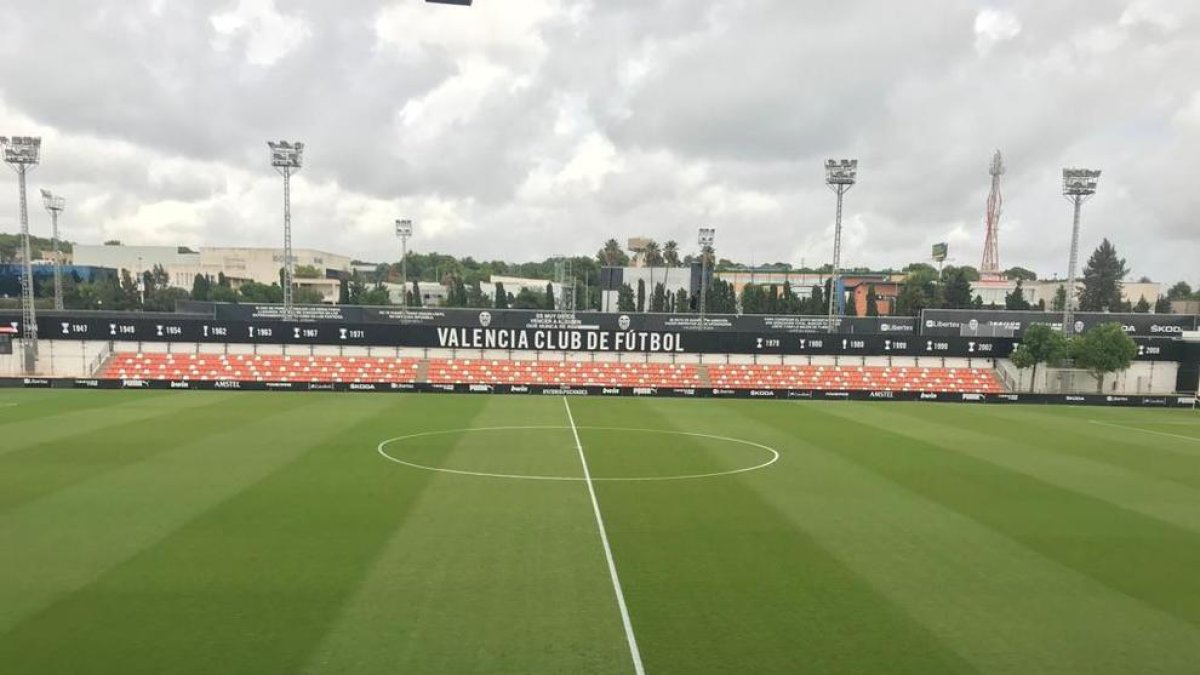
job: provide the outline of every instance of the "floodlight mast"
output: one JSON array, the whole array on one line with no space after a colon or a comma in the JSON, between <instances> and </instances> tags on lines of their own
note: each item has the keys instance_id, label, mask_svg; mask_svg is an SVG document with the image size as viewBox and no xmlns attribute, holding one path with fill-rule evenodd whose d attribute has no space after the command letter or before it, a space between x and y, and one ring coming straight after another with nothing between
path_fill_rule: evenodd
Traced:
<instances>
[{"instance_id":1,"label":"floodlight mast","mask_svg":"<svg viewBox=\"0 0 1200 675\"><path fill-rule=\"evenodd\" d=\"M704 227L698 229L698 241L701 251L700 255L702 266L702 270L700 282L700 327L704 329L706 322L707 291L708 283L708 267L709 257L713 250L715 239L715 228L709 227Z\"/></svg>"},{"instance_id":2,"label":"floodlight mast","mask_svg":"<svg viewBox=\"0 0 1200 675\"><path fill-rule=\"evenodd\" d=\"M1063 196L1073 203L1074 211L1073 226L1068 269L1068 275L1064 306L1062 332L1069 337L1074 332L1074 308L1076 300L1076 273L1080 227L1081 205L1094 196L1101 171L1085 169L1064 169L1063 170Z\"/></svg>"},{"instance_id":3,"label":"floodlight mast","mask_svg":"<svg viewBox=\"0 0 1200 675\"><path fill-rule=\"evenodd\" d=\"M406 315L409 304L408 300L407 277L407 239L413 235L413 224L411 220L407 219L397 219L395 222L397 236L401 241L402 252L401 263L401 281L402 303L402 313Z\"/></svg>"},{"instance_id":4,"label":"floodlight mast","mask_svg":"<svg viewBox=\"0 0 1200 675\"><path fill-rule=\"evenodd\" d=\"M290 177L301 168L304 142L268 141L271 154L271 165L283 176L284 236L284 262L283 297L284 301L283 318L289 321L296 320L293 299L294 257L292 251L290 194Z\"/></svg>"},{"instance_id":5,"label":"floodlight mast","mask_svg":"<svg viewBox=\"0 0 1200 675\"><path fill-rule=\"evenodd\" d=\"M29 169L40 162L41 137L15 137L0 137L0 146L3 150L4 161L17 172L19 181L19 217L21 226L23 259L22 270L22 345L24 371L28 374L36 373L37 351L37 327L36 308L34 302L34 287L31 261L32 257L29 230L26 191L26 176Z\"/></svg>"},{"instance_id":6,"label":"floodlight mast","mask_svg":"<svg viewBox=\"0 0 1200 675\"><path fill-rule=\"evenodd\" d=\"M44 206L51 215L52 223L52 246L54 258L54 304L55 310L62 311L64 308L63 299L62 270L58 221L59 214L65 209L65 199L52 193L45 189L41 190Z\"/></svg>"},{"instance_id":7,"label":"floodlight mast","mask_svg":"<svg viewBox=\"0 0 1200 675\"><path fill-rule=\"evenodd\" d=\"M837 194L837 199L832 267L831 271L828 304L828 332L833 333L836 328L836 316L841 314L841 306L838 287L840 271L843 196L856 182L858 159L846 159L836 160L830 159L825 162L826 185Z\"/></svg>"}]
</instances>

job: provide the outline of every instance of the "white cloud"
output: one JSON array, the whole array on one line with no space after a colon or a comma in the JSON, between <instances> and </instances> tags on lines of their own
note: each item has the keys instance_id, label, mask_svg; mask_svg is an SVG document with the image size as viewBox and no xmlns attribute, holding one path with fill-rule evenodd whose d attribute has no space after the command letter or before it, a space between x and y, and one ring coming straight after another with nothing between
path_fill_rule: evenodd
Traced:
<instances>
[{"instance_id":1,"label":"white cloud","mask_svg":"<svg viewBox=\"0 0 1200 675\"><path fill-rule=\"evenodd\" d=\"M296 243L370 259L394 257L393 219L410 216L418 225L413 247L488 258L529 259L565 252L591 253L608 237L647 235L693 248L698 224L716 225L723 258L819 263L830 257L833 197L822 183L821 160L834 155L861 159L860 184L846 197L846 261L894 268L927 257L930 243L948 240L959 263L976 264L981 255L988 161L997 146L1008 160L1000 261L1050 274L1064 270L1071 212L1057 193L1062 165L1103 168L1102 189L1086 210L1084 248L1109 235L1133 267L1170 280L1194 275L1200 244L1194 225L1200 198L1189 183L1200 170L1200 71L1200 3L1165 0L992 0L987 9L959 0L927 0L900 13L886 0L848 0L837 4L768 0L677 0L490 0L466 9L414 1L206 0L199 2L46 0L0 11L8 29L0 51L0 134L41 133L47 141L33 187L48 186L68 197L63 227L72 240L274 245L280 240L279 179L265 164L264 139L286 137L307 141L306 166L294 186ZM0 181L0 231L15 231L15 192ZM45 214L33 212L34 231L45 231Z\"/></svg>"},{"instance_id":2,"label":"white cloud","mask_svg":"<svg viewBox=\"0 0 1200 675\"><path fill-rule=\"evenodd\" d=\"M280 13L276 7L274 0L238 0L237 8L211 16L210 22L215 32L213 43L215 49L221 51L230 49L237 39L243 43L246 61L253 66L270 67L296 49L312 33L307 23L301 18ZM151 11L157 14L161 13L152 7Z\"/></svg>"},{"instance_id":3,"label":"white cloud","mask_svg":"<svg viewBox=\"0 0 1200 675\"><path fill-rule=\"evenodd\" d=\"M1016 15L1010 11L999 9L988 8L979 11L974 20L975 48L980 55L985 55L989 52L999 43L1013 39L1021 33L1021 24Z\"/></svg>"}]
</instances>

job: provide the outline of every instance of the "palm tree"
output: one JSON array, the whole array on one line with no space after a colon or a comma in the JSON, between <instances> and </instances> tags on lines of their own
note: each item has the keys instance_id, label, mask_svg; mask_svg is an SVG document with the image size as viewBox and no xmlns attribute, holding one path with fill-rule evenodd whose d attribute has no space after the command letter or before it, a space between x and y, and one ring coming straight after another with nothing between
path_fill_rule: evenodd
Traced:
<instances>
[{"instance_id":1,"label":"palm tree","mask_svg":"<svg viewBox=\"0 0 1200 675\"><path fill-rule=\"evenodd\" d=\"M598 260L605 266L622 266L628 263L628 257L621 248L617 240L613 239L609 239L605 243L603 247L599 252L597 256Z\"/></svg>"},{"instance_id":2,"label":"palm tree","mask_svg":"<svg viewBox=\"0 0 1200 675\"><path fill-rule=\"evenodd\" d=\"M670 269L680 264L678 245L675 240L669 240L663 245L662 252L662 258L666 267L663 284L664 290L669 292L668 282Z\"/></svg>"},{"instance_id":3,"label":"palm tree","mask_svg":"<svg viewBox=\"0 0 1200 675\"><path fill-rule=\"evenodd\" d=\"M655 267L661 265L663 261L661 250L657 242L653 240L649 240L642 252L643 263L650 268L650 281L649 285L650 289L655 288L653 276Z\"/></svg>"}]
</instances>

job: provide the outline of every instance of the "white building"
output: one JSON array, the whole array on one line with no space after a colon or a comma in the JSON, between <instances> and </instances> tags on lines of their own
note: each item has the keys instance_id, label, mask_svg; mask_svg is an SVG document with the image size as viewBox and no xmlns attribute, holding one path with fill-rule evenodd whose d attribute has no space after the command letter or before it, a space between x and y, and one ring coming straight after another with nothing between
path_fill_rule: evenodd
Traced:
<instances>
[{"instance_id":1,"label":"white building","mask_svg":"<svg viewBox=\"0 0 1200 675\"><path fill-rule=\"evenodd\" d=\"M249 281L265 284L279 283L279 273L284 261L283 249L243 247L200 247L196 250L180 246L78 245L74 246L75 264L96 266L127 270L134 275L161 266L167 274L171 286L190 290L197 275L207 276L215 280L222 274L227 277L234 288ZM312 249L293 249L295 268L310 267L317 269L316 277L295 277L295 285L312 288L320 292L327 302L337 302L340 286L338 277L351 269L351 258Z\"/></svg>"}]
</instances>

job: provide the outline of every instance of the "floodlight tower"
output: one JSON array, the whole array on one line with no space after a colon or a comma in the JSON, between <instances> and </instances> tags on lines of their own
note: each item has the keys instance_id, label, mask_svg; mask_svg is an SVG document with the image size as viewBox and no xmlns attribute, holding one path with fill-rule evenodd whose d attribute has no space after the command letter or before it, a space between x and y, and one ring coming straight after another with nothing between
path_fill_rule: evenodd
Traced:
<instances>
[{"instance_id":1,"label":"floodlight tower","mask_svg":"<svg viewBox=\"0 0 1200 675\"><path fill-rule=\"evenodd\" d=\"M566 254L558 255L555 263L556 271L556 279L559 286L559 300L557 304L557 309L567 313L575 312L575 291L572 261Z\"/></svg>"},{"instance_id":2,"label":"floodlight tower","mask_svg":"<svg viewBox=\"0 0 1200 675\"><path fill-rule=\"evenodd\" d=\"M1082 204L1094 196L1101 171L1085 169L1065 169L1063 171L1063 196L1073 203L1074 209L1073 227L1068 268L1068 275L1062 327L1064 334L1070 336L1074 329L1074 308L1076 291L1075 287L1081 208Z\"/></svg>"},{"instance_id":3,"label":"floodlight tower","mask_svg":"<svg viewBox=\"0 0 1200 675\"><path fill-rule=\"evenodd\" d=\"M290 177L302 167L303 142L267 141L271 154L271 165L283 176L284 236L284 263L283 294L284 303L283 318L289 321L295 320L295 312L293 302L293 286L294 261L292 251L290 200Z\"/></svg>"},{"instance_id":4,"label":"floodlight tower","mask_svg":"<svg viewBox=\"0 0 1200 675\"><path fill-rule=\"evenodd\" d=\"M1001 273L998 254L998 230L1003 201L1001 190L1001 176L1006 172L1001 153L998 149L994 155L989 171L991 178L991 189L987 201L985 246L980 271L983 279L997 279L1001 277Z\"/></svg>"},{"instance_id":5,"label":"floodlight tower","mask_svg":"<svg viewBox=\"0 0 1200 675\"><path fill-rule=\"evenodd\" d=\"M17 172L19 180L19 215L21 228L23 260L22 273L22 338L24 369L27 374L32 374L36 371L37 351L37 324L31 259L32 255L29 232L26 191L26 178L28 170L40 162L41 137L15 137L0 137L0 146L3 150L4 160Z\"/></svg>"},{"instance_id":6,"label":"floodlight tower","mask_svg":"<svg viewBox=\"0 0 1200 675\"><path fill-rule=\"evenodd\" d=\"M712 253L715 240L715 228L709 227L703 227L698 229L698 241L701 251L701 256L702 269L700 283L700 326L704 329L705 323L708 280L707 270L710 254Z\"/></svg>"},{"instance_id":7,"label":"floodlight tower","mask_svg":"<svg viewBox=\"0 0 1200 675\"><path fill-rule=\"evenodd\" d=\"M397 237L400 239L402 248L401 271L402 313L406 313L408 306L407 271L407 239L413 235L413 222L409 219L396 219L395 224Z\"/></svg>"},{"instance_id":8,"label":"floodlight tower","mask_svg":"<svg viewBox=\"0 0 1200 675\"><path fill-rule=\"evenodd\" d=\"M838 287L840 268L843 196L856 182L858 159L849 159L836 160L830 159L825 162L826 184L837 196L833 258L830 280L828 311L828 332L835 332L835 316L840 313L840 302L834 302L840 293Z\"/></svg>"},{"instance_id":9,"label":"floodlight tower","mask_svg":"<svg viewBox=\"0 0 1200 675\"><path fill-rule=\"evenodd\" d=\"M59 214L65 209L65 199L52 193L43 188L41 192L45 208L51 214L52 222L52 246L54 257L54 309L60 311L64 309L63 304L62 271L58 222Z\"/></svg>"}]
</instances>

